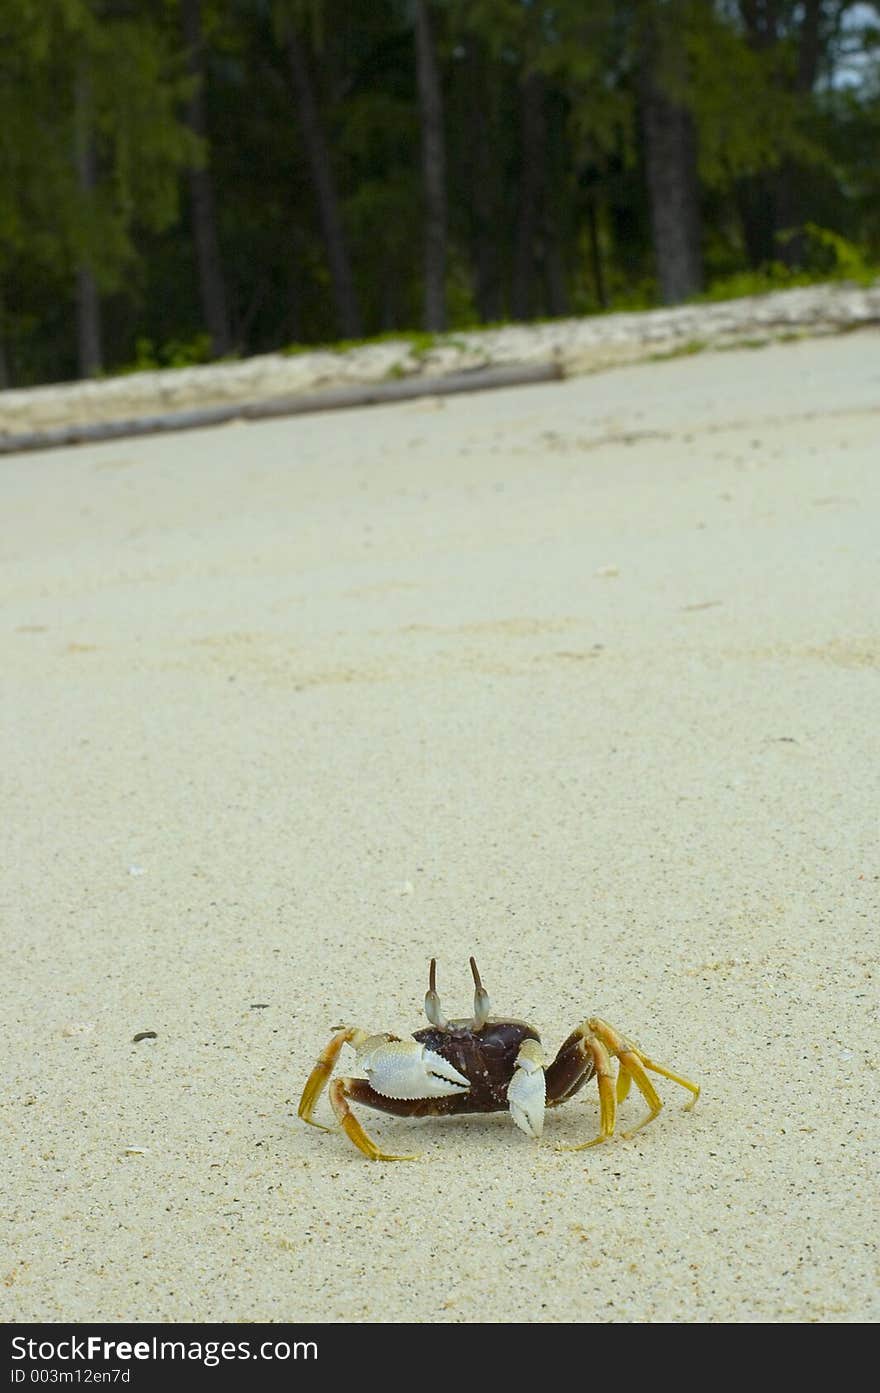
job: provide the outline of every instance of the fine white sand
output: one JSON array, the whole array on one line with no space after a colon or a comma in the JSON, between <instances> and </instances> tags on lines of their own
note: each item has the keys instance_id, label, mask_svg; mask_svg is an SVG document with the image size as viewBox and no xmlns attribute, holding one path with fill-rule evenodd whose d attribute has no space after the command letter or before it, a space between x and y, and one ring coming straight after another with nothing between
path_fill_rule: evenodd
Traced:
<instances>
[{"instance_id":1,"label":"fine white sand","mask_svg":"<svg viewBox=\"0 0 880 1393\"><path fill-rule=\"evenodd\" d=\"M9 1320L534 1321L858 1321L876 1318L876 1124L867 1083L876 1073L875 984L878 860L880 335L870 330L842 338L679 359L547 386L2 459L3 1113L2 1311ZM473 952L497 1010L540 1027L549 1053L585 1015L601 1014L705 1089L693 1113L675 1084L660 1081L665 1111L636 1137L575 1154L555 1149L593 1136L599 1123L595 1085L549 1116L542 1143L529 1142L504 1114L412 1123L362 1111L361 1119L384 1148L423 1153L416 1164L369 1163L339 1134L308 1129L296 1119L297 1098L316 1054L340 1021L405 1034L419 1026L431 954L447 1014L469 1012ZM635 1092L622 1108L624 1129L643 1112Z\"/></svg>"}]
</instances>

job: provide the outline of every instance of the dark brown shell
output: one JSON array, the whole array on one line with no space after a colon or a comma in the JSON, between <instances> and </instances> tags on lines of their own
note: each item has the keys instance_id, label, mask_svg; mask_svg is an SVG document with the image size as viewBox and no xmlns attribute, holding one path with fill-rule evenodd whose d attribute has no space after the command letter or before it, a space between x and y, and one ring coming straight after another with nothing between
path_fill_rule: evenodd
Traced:
<instances>
[{"instance_id":1,"label":"dark brown shell","mask_svg":"<svg viewBox=\"0 0 880 1393\"><path fill-rule=\"evenodd\" d=\"M516 1021L489 1021L484 1027L475 1029L465 1023L452 1022L444 1029L432 1026L415 1032L413 1038L444 1058L471 1082L470 1092L459 1099L450 1099L450 1103L459 1103L460 1107L449 1107L449 1111L495 1111L507 1108L507 1089L516 1065L516 1059L521 1045L527 1039L539 1040L538 1032L525 1023Z\"/></svg>"}]
</instances>

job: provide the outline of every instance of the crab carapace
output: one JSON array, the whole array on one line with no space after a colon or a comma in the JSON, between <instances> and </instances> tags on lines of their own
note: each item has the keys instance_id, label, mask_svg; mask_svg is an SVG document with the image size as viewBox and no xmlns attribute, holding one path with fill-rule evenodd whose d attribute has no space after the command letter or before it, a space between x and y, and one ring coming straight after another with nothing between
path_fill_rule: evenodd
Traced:
<instances>
[{"instance_id":1,"label":"crab carapace","mask_svg":"<svg viewBox=\"0 0 880 1393\"><path fill-rule=\"evenodd\" d=\"M538 1031L522 1021L491 1017L489 1000L473 957L469 960L475 987L473 1017L447 1020L442 1013L436 987L436 960L431 960L425 1011L430 1024L405 1040L388 1033L371 1034L355 1026L339 1027L321 1054L304 1087L297 1113L306 1123L323 1128L312 1116L344 1045L352 1045L363 1077L339 1077L330 1084L329 1099L339 1126L367 1158L384 1161L416 1159L382 1152L362 1127L349 1106L352 1102L398 1116L417 1117L509 1110L516 1125L535 1140L542 1135L545 1110L567 1101L595 1076L600 1100L600 1132L596 1138L566 1149L581 1150L607 1140L615 1131L617 1105L625 1099L634 1081L650 1111L625 1137L630 1137L658 1115L663 1104L648 1075L648 1070L677 1083L694 1095L686 1107L693 1107L701 1088L658 1063L602 1019L589 1017L568 1036L551 1062L545 1063ZM618 1060L616 1080L611 1057Z\"/></svg>"}]
</instances>

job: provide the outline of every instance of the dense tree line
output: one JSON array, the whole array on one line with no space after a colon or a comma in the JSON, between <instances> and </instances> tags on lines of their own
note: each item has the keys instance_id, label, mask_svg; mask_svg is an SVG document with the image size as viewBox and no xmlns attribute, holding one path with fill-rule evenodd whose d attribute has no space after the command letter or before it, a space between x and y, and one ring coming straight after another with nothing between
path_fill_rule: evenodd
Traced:
<instances>
[{"instance_id":1,"label":"dense tree line","mask_svg":"<svg viewBox=\"0 0 880 1393\"><path fill-rule=\"evenodd\" d=\"M139 363L187 361L420 327L428 330L682 300L735 275L773 267L816 272L847 257L876 262L880 248L880 12L862 0L363 0L0 0L0 386L84 376Z\"/></svg>"}]
</instances>

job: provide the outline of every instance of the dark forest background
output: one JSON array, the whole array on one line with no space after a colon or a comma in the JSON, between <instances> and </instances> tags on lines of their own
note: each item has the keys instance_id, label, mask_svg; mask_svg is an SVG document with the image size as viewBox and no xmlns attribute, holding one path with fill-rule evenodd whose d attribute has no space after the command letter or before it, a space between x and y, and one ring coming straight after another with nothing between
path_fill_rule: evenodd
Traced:
<instances>
[{"instance_id":1,"label":"dark forest background","mask_svg":"<svg viewBox=\"0 0 880 1393\"><path fill-rule=\"evenodd\" d=\"M486 323L582 314L748 292L830 276L865 277L880 260L880 11L865 0L377 0L0 0L0 386L15 386L412 330L435 332Z\"/></svg>"}]
</instances>

